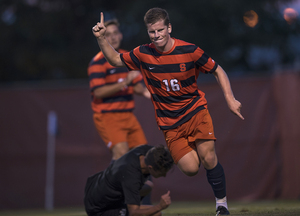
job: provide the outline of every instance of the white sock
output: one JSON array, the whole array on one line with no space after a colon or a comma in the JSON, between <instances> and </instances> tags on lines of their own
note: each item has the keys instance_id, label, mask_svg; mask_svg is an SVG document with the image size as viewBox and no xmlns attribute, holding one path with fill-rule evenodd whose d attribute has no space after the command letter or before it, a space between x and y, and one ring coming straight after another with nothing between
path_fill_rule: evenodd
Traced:
<instances>
[{"instance_id":1,"label":"white sock","mask_svg":"<svg viewBox=\"0 0 300 216\"><path fill-rule=\"evenodd\" d=\"M222 206L226 207L227 210L228 208L227 204L227 200L226 195L225 197L221 199L217 198L216 199L216 208L217 210L218 206Z\"/></svg>"}]
</instances>

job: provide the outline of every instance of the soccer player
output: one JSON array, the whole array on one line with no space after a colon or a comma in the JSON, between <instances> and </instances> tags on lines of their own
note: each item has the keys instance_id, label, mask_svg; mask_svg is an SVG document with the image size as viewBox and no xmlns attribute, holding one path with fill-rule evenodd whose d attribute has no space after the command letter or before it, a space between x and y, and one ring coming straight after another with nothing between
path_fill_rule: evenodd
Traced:
<instances>
[{"instance_id":1,"label":"soccer player","mask_svg":"<svg viewBox=\"0 0 300 216\"><path fill-rule=\"evenodd\" d=\"M134 108L134 103L133 94L135 93L150 98L150 92L141 84L142 77L139 71L128 71L126 67L117 68L110 65L106 60L101 50L91 61L88 67L88 72L92 101L93 119L97 130L103 140L112 153L112 160L115 160L119 158L129 150L137 146L147 143L144 133L138 121L132 112ZM119 24L117 19L105 21L104 25L106 28L105 37L114 49L122 53L127 52L124 50L119 48L122 40L122 34L119 29Z\"/></svg>"},{"instance_id":2,"label":"soccer player","mask_svg":"<svg viewBox=\"0 0 300 216\"><path fill-rule=\"evenodd\" d=\"M215 139L212 120L207 108L207 103L204 93L198 89L197 79L201 71L203 73L213 74L216 78L223 92L229 108L233 113L242 119L244 119L241 113L241 103L236 100L231 89L230 82L226 73L215 61L196 45L171 37L172 27L167 11L160 8L152 8L147 11L144 17L144 20L151 43L147 45L142 45L127 53L119 53L111 47L105 37L106 28L103 23L104 16L101 12L101 20L92 29L94 35L97 39L98 43L106 58L111 64L117 67L121 67L125 65L131 70L141 70L146 86L150 92L155 111L157 124L163 132L166 142L174 161L182 172L189 176L193 176L197 174L200 164L203 164L207 174L207 179L213 190L216 200L216 209L217 215L230 215L227 205L225 175L223 168L219 162L215 150Z\"/></svg>"},{"instance_id":3,"label":"soccer player","mask_svg":"<svg viewBox=\"0 0 300 216\"><path fill-rule=\"evenodd\" d=\"M167 172L172 168L174 162L170 153L166 147L160 146L155 147L147 145L143 145L133 149L111 164L107 169L88 178L85 188L85 192L84 203L86 211L89 216L105 216L146 215L161 215L161 211L166 208L171 204L170 191L161 196L160 202L156 205L140 205L141 196L145 195L140 191L145 181L150 174L156 178L166 176Z\"/></svg>"}]
</instances>

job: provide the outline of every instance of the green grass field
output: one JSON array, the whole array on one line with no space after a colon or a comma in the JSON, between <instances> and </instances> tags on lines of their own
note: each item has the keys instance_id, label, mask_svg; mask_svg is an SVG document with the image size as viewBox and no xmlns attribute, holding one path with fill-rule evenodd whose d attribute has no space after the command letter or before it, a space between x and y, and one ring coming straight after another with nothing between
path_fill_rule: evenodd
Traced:
<instances>
[{"instance_id":1,"label":"green grass field","mask_svg":"<svg viewBox=\"0 0 300 216\"><path fill-rule=\"evenodd\" d=\"M238 216L257 216L300 216L300 200L295 200L293 201L266 201L246 203L246 202L229 202L229 208L231 215ZM214 216L215 214L214 210L216 205L212 202L200 202L173 202L168 208L163 211L163 216ZM0 211L0 216L86 216L83 208L71 208L67 209L56 209L50 212L43 210L34 210L12 211Z\"/></svg>"}]
</instances>

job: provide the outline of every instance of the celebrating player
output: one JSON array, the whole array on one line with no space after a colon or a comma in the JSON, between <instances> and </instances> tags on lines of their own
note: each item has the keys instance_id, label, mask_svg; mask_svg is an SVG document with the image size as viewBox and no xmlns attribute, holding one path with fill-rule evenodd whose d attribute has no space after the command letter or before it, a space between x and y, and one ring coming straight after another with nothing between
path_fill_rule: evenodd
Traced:
<instances>
[{"instance_id":1,"label":"celebrating player","mask_svg":"<svg viewBox=\"0 0 300 216\"><path fill-rule=\"evenodd\" d=\"M167 148L161 146L155 147L147 145L142 145L130 151L110 165L107 169L88 178L85 189L85 193L84 202L86 211L89 216L105 216L146 215L161 215L161 211L166 208L171 204L170 191L161 196L160 202L156 205L140 205L141 196L147 195L145 191L141 191L143 185L145 181L150 174L156 178L166 176L167 172L172 168L174 162Z\"/></svg>"},{"instance_id":2,"label":"celebrating player","mask_svg":"<svg viewBox=\"0 0 300 216\"><path fill-rule=\"evenodd\" d=\"M244 119L241 113L241 103L235 99L226 72L215 61L196 45L171 37L172 28L168 14L166 10L159 8L152 8L145 13L144 20L151 43L147 45L142 45L129 52L123 53L119 53L111 47L105 36L106 28L104 24L104 16L101 12L101 20L93 28L93 33L105 57L109 63L117 67L124 67L125 64L130 70L141 70L145 84L151 94L152 101L155 109L156 120L159 127L163 132L166 142L174 161L182 172L189 176L193 176L197 174L201 163L206 170L208 181L212 187L216 200L217 215L229 215L227 204L225 176L223 168L218 161L215 149L215 139L212 120L207 108L207 102L203 92L198 89L197 83L197 79L200 73L210 73L215 76L224 94L227 103L230 110L242 119Z\"/></svg>"}]
</instances>

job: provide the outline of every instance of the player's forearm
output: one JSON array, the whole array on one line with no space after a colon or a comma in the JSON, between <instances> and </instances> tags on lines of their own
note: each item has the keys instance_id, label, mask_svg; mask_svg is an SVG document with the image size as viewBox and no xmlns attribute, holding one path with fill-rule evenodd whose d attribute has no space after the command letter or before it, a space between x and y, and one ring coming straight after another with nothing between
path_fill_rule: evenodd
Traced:
<instances>
[{"instance_id":1,"label":"player's forearm","mask_svg":"<svg viewBox=\"0 0 300 216\"><path fill-rule=\"evenodd\" d=\"M227 102L230 100L234 99L234 96L231 87L229 79L225 71L224 71L219 65L214 73L213 73L219 84L223 92L225 98Z\"/></svg>"},{"instance_id":2,"label":"player's forearm","mask_svg":"<svg viewBox=\"0 0 300 216\"><path fill-rule=\"evenodd\" d=\"M145 97L148 98L150 98L150 94L148 90L147 91L147 87L146 89L143 85L144 84L138 83L134 86L134 93Z\"/></svg>"},{"instance_id":3,"label":"player's forearm","mask_svg":"<svg viewBox=\"0 0 300 216\"><path fill-rule=\"evenodd\" d=\"M94 96L97 98L103 98L111 96L122 90L127 87L128 84L125 79L124 81L115 84L107 85L103 86L95 89L94 92Z\"/></svg>"},{"instance_id":4,"label":"player's forearm","mask_svg":"<svg viewBox=\"0 0 300 216\"><path fill-rule=\"evenodd\" d=\"M106 59L111 65L117 67L121 67L125 66L123 62L121 60L120 55L108 42L104 37L98 37L97 40L98 44Z\"/></svg>"},{"instance_id":5,"label":"player's forearm","mask_svg":"<svg viewBox=\"0 0 300 216\"><path fill-rule=\"evenodd\" d=\"M136 83L138 84L134 85L134 93L139 95L143 95L143 94L145 90L142 84L140 83Z\"/></svg>"},{"instance_id":6,"label":"player's forearm","mask_svg":"<svg viewBox=\"0 0 300 216\"><path fill-rule=\"evenodd\" d=\"M213 73L215 76L220 85L223 92L228 106L231 111L242 119L244 120L244 118L241 114L241 103L235 99L231 87L230 82L226 73L219 65L218 67L214 73Z\"/></svg>"},{"instance_id":7,"label":"player's forearm","mask_svg":"<svg viewBox=\"0 0 300 216\"><path fill-rule=\"evenodd\" d=\"M159 205L152 206L148 206L150 207L143 205L145 206L141 206L139 209L135 209L135 210L131 212L129 210L129 216L148 216L155 215L159 213L164 209L158 204Z\"/></svg>"}]
</instances>

